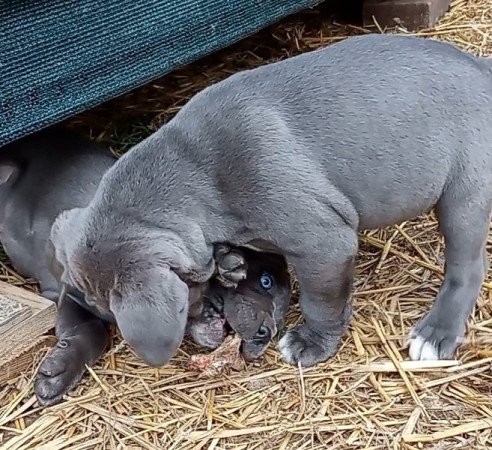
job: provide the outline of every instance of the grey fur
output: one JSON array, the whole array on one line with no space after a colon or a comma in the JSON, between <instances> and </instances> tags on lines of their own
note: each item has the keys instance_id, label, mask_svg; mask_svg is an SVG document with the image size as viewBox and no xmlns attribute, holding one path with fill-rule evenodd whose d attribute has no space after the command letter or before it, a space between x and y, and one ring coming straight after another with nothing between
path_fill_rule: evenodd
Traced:
<instances>
[{"instance_id":1,"label":"grey fur","mask_svg":"<svg viewBox=\"0 0 492 450\"><path fill-rule=\"evenodd\" d=\"M120 302L146 302L141 314L150 317L158 308L177 332L184 332L184 321L178 320L175 312L186 305L186 282L205 282L214 274L213 245L220 241L243 247L252 242L257 250L276 249L291 263L299 279L301 291L300 305L305 322L287 332L280 342L280 349L287 362L311 366L334 355L347 325L358 231L391 225L412 218L435 207L446 242L445 278L432 308L416 328L410 352L414 359L449 357L455 351L477 297L486 269L485 243L489 226L492 192L492 74L490 62L468 54L448 44L427 39L390 35L368 35L351 38L324 49L234 75L197 94L169 123L128 152L107 172L89 206L60 216L52 230L51 238L68 281L86 292L97 294L105 308L113 290L122 293ZM168 330L150 330L155 338L152 349L142 349L131 329L121 331L144 359L147 351L158 354L152 362L165 364L175 352L178 342L164 346ZM139 283L156 265L166 273L157 287Z\"/></svg>"},{"instance_id":2,"label":"grey fur","mask_svg":"<svg viewBox=\"0 0 492 450\"><path fill-rule=\"evenodd\" d=\"M103 174L116 160L106 149L59 130L49 130L28 137L0 149L0 173L9 174L0 180L0 240L14 267L24 275L35 279L39 282L42 295L54 301L58 300L59 284L50 271L46 255L46 245L53 222L60 211L76 206L85 206L90 201ZM94 363L104 351L109 339L107 326L102 319L107 317L97 317L98 312L87 304L81 292L70 289L68 295L58 309L56 328L58 344L40 365L35 383L35 392L40 404L46 405L55 403L79 381L85 371L85 366Z\"/></svg>"},{"instance_id":3,"label":"grey fur","mask_svg":"<svg viewBox=\"0 0 492 450\"><path fill-rule=\"evenodd\" d=\"M116 160L109 151L89 141L84 140L70 133L55 129L35 134L3 148L0 152L0 240L13 264L23 275L36 279L40 285L42 295L54 301L59 301L59 281L63 276L63 269L52 256L54 249L49 244L46 256L46 247L51 227L60 211L87 205L92 197L103 174ZM55 404L62 396L76 385L85 371L85 366L94 363L101 355L108 342L107 322L114 322L114 314L98 307L98 302L93 298L85 296L79 291L68 285L68 294L58 306L56 332L59 342L52 352L40 365L35 384L35 392L41 405ZM221 283L232 286L246 276L244 254L226 245L217 245L215 255ZM146 342L148 326L158 328L162 325L158 309L149 321L141 322L142 316L135 307L129 316L136 333L141 332L140 339ZM201 315L202 298L208 283L197 284L189 283L190 296L188 312L192 317ZM234 289L222 289L222 300L233 296ZM123 304L115 300L114 310L122 309L130 303ZM169 340L180 339L180 334L170 332ZM156 277L149 284L159 285L159 274L156 270ZM216 281L216 291L222 288Z\"/></svg>"}]
</instances>

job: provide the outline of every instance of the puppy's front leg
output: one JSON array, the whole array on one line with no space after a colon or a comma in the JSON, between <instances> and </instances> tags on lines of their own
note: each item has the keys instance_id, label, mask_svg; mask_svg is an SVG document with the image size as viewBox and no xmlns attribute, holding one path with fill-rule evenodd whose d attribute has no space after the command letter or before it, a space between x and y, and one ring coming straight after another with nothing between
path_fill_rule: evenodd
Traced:
<instances>
[{"instance_id":1,"label":"puppy's front leg","mask_svg":"<svg viewBox=\"0 0 492 450\"><path fill-rule=\"evenodd\" d=\"M305 322L288 331L279 342L279 348L283 357L288 363L308 367L324 361L335 354L347 326L351 313L350 296L352 288L355 259L358 245L357 232L338 218L334 218L335 222L316 229L308 238L304 236L300 237L305 246L302 255L288 258L294 269L298 278L301 290L300 303L301 311Z\"/></svg>"},{"instance_id":2,"label":"puppy's front leg","mask_svg":"<svg viewBox=\"0 0 492 450\"><path fill-rule=\"evenodd\" d=\"M90 313L68 297L66 297L59 307L57 315L56 332L58 344L42 362L38 370L34 386L34 390L39 403L43 406L52 405L60 401L63 395L69 392L81 379L86 369L86 365L92 365L103 353L109 341L109 325Z\"/></svg>"}]
</instances>

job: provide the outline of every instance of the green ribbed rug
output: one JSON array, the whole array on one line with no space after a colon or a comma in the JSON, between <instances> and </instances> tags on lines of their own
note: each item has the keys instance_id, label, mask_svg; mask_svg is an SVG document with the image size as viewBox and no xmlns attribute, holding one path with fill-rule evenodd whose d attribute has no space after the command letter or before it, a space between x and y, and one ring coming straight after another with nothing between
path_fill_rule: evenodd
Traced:
<instances>
[{"instance_id":1,"label":"green ribbed rug","mask_svg":"<svg viewBox=\"0 0 492 450\"><path fill-rule=\"evenodd\" d=\"M0 0L0 146L10 141L68 117L130 90L193 60L229 45L288 15L321 2L320 0L72 0Z\"/></svg>"}]
</instances>

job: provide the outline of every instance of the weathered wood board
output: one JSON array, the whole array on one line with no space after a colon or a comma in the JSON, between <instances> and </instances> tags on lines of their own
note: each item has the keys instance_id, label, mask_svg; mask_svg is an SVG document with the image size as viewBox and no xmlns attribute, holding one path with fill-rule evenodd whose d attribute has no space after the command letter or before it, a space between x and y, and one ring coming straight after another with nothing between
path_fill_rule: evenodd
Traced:
<instances>
[{"instance_id":1,"label":"weathered wood board","mask_svg":"<svg viewBox=\"0 0 492 450\"><path fill-rule=\"evenodd\" d=\"M388 27L401 26L410 31L426 28L433 27L449 8L451 0L365 0L363 6L363 16L364 26L374 25L374 18L381 27Z\"/></svg>"},{"instance_id":2,"label":"weathered wood board","mask_svg":"<svg viewBox=\"0 0 492 450\"><path fill-rule=\"evenodd\" d=\"M55 339L47 333L54 328L56 315L56 307L55 303L27 290L10 285L0 281L0 384L9 380L21 373L32 361L35 351L45 345L52 346Z\"/></svg>"}]
</instances>

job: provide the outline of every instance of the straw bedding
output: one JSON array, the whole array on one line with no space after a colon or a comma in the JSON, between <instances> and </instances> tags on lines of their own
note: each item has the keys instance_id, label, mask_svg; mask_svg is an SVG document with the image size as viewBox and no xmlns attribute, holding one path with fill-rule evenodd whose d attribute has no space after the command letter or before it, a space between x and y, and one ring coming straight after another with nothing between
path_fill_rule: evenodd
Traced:
<instances>
[{"instance_id":1,"label":"straw bedding","mask_svg":"<svg viewBox=\"0 0 492 450\"><path fill-rule=\"evenodd\" d=\"M409 362L405 346L405 335L431 305L442 278L443 246L434 217L429 215L391 228L361 235L354 299L354 318L339 353L328 363L302 370L284 364L273 345L262 360L243 369L205 379L188 369L188 356L202 351L187 341L169 366L157 369L146 367L114 333L112 349L87 375L75 392L59 405L42 411L33 398L32 381L37 364L44 354L40 352L30 370L0 389L0 443L2 449L184 449L372 449L417 449L492 448L492 279L485 283L464 344L456 360L425 364ZM120 153L170 118L195 92L235 71L329 44L349 35L368 32L360 28L339 25L326 21L326 12L316 10L294 17L212 57L180 70L134 92L72 120L69 125L110 145ZM457 0L437 28L419 34L450 41L477 54L492 54L492 6L489 0ZM36 284L17 276L4 257L1 266L1 279L34 290ZM290 326L298 321L297 288L294 282L294 304L289 319Z\"/></svg>"}]
</instances>

